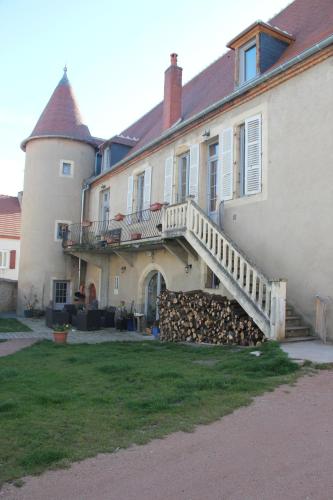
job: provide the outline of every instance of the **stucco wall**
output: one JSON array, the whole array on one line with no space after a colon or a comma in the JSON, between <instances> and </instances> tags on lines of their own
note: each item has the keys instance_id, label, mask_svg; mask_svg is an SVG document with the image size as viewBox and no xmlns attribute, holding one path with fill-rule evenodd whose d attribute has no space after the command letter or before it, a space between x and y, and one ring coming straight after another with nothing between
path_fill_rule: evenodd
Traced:
<instances>
[{"instance_id":1,"label":"stucco wall","mask_svg":"<svg viewBox=\"0 0 333 500\"><path fill-rule=\"evenodd\" d=\"M17 294L17 281L8 280L6 279L0 278L0 312L10 312L16 310Z\"/></svg>"},{"instance_id":2,"label":"stucco wall","mask_svg":"<svg viewBox=\"0 0 333 500\"><path fill-rule=\"evenodd\" d=\"M235 137L234 199L225 203L224 229L236 243L269 278L284 278L288 280L287 299L310 324L314 327L314 303L316 294L332 296L333 280L333 224L332 220L333 196L333 170L332 127L333 93L333 60L331 58L311 68L250 101L222 114L217 118L150 156L148 160L142 161L109 179L102 179L100 183L110 187L111 217L118 212L126 213L127 180L129 175L138 173L148 165L152 166L152 201L163 201L164 160L171 154L175 157L195 143L200 143L199 204L207 210L207 144L202 135L205 129L210 129L210 138L217 137L222 129L232 126L235 130L245 119L260 113L262 117L262 193L238 199L236 194L239 190L237 141ZM90 197L89 216L91 220L98 220L100 185L91 189ZM178 265L173 257L164 263L166 275L171 276ZM333 340L333 311L330 305L328 316L329 337ZM139 279L139 271L132 271L129 281ZM175 169L175 185L177 174ZM175 285L178 278L176 272Z\"/></svg>"},{"instance_id":3,"label":"stucco wall","mask_svg":"<svg viewBox=\"0 0 333 500\"><path fill-rule=\"evenodd\" d=\"M55 241L55 221L79 222L80 218L82 181L92 174L94 165L94 149L90 146L79 142L60 139L38 139L27 143L22 214L21 253L18 290L19 311L22 312L23 304L23 295L29 292L32 285L39 298L39 307L47 305L52 297L52 279L71 279L72 273L72 264L71 257L64 257L61 241ZM59 175L60 169L60 160L69 160L74 162L74 177L64 177Z\"/></svg>"},{"instance_id":4,"label":"stucco wall","mask_svg":"<svg viewBox=\"0 0 333 500\"><path fill-rule=\"evenodd\" d=\"M15 268L13 269L5 268L7 269L0 269L0 278L3 278L13 280L17 280L18 276L20 257L20 240L18 239L0 238L0 251L5 250L9 251L14 250L16 251Z\"/></svg>"}]
</instances>

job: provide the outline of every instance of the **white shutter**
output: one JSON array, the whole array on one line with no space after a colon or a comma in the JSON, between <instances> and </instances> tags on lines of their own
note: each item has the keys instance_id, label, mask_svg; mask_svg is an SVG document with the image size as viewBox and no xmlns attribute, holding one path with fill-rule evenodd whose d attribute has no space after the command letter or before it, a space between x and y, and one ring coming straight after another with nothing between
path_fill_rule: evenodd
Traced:
<instances>
[{"instance_id":1,"label":"white shutter","mask_svg":"<svg viewBox=\"0 0 333 500\"><path fill-rule=\"evenodd\" d=\"M199 176L199 144L195 144L190 147L190 157L189 180L189 195L194 197L194 201L198 203L198 192L199 186L198 187Z\"/></svg>"},{"instance_id":2,"label":"white shutter","mask_svg":"<svg viewBox=\"0 0 333 500\"><path fill-rule=\"evenodd\" d=\"M128 183L127 202L127 214L128 214L132 213L133 209L133 194L134 180L133 176L129 176L128 179Z\"/></svg>"},{"instance_id":3,"label":"white shutter","mask_svg":"<svg viewBox=\"0 0 333 500\"><path fill-rule=\"evenodd\" d=\"M143 206L144 210L148 209L150 208L151 200L151 186L152 168L148 166L145 170L144 179L144 185L143 202Z\"/></svg>"},{"instance_id":4,"label":"white shutter","mask_svg":"<svg viewBox=\"0 0 333 500\"><path fill-rule=\"evenodd\" d=\"M231 200L233 197L233 131L232 127L227 129L223 130L220 136L221 162L221 200Z\"/></svg>"},{"instance_id":5,"label":"white shutter","mask_svg":"<svg viewBox=\"0 0 333 500\"><path fill-rule=\"evenodd\" d=\"M245 195L252 195L261 192L261 159L262 155L261 138L261 116L257 115L245 121Z\"/></svg>"},{"instance_id":6,"label":"white shutter","mask_svg":"<svg viewBox=\"0 0 333 500\"><path fill-rule=\"evenodd\" d=\"M164 202L167 203L172 204L173 200L173 156L166 158L165 162L164 177Z\"/></svg>"}]
</instances>

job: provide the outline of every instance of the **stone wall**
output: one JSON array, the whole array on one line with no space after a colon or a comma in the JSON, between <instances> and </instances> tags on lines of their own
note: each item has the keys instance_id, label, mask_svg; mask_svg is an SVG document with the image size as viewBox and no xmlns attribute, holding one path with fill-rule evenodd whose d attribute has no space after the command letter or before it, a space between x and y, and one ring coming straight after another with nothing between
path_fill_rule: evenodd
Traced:
<instances>
[{"instance_id":1,"label":"stone wall","mask_svg":"<svg viewBox=\"0 0 333 500\"><path fill-rule=\"evenodd\" d=\"M17 281L10 280L4 279L0 279L0 312L7 312L16 310L17 298Z\"/></svg>"}]
</instances>

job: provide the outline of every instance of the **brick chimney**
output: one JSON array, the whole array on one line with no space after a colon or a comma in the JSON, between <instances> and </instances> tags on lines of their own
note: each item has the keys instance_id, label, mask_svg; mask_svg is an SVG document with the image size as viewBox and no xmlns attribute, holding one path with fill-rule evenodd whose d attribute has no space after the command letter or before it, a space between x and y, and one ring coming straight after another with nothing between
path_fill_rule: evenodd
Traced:
<instances>
[{"instance_id":1,"label":"brick chimney","mask_svg":"<svg viewBox=\"0 0 333 500\"><path fill-rule=\"evenodd\" d=\"M165 72L164 94L163 115L163 130L168 129L180 119L182 114L182 69L177 64L177 54L173 53L171 55L171 63L169 67Z\"/></svg>"}]
</instances>

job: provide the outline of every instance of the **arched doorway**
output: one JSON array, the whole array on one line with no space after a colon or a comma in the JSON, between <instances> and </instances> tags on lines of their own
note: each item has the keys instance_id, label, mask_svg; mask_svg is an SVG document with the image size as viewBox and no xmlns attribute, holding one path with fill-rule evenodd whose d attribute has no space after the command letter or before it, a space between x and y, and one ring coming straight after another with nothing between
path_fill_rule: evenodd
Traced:
<instances>
[{"instance_id":1,"label":"arched doorway","mask_svg":"<svg viewBox=\"0 0 333 500\"><path fill-rule=\"evenodd\" d=\"M154 321L158 319L158 306L157 299L161 292L166 289L166 284L163 276L160 272L156 271L152 271L148 276L146 281L145 298L145 313L147 324L150 325L154 323Z\"/></svg>"},{"instance_id":2,"label":"arched doorway","mask_svg":"<svg viewBox=\"0 0 333 500\"><path fill-rule=\"evenodd\" d=\"M92 283L91 283L88 288L88 304L92 304L93 301L96 300L96 288L94 284Z\"/></svg>"}]
</instances>

